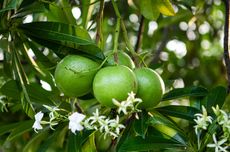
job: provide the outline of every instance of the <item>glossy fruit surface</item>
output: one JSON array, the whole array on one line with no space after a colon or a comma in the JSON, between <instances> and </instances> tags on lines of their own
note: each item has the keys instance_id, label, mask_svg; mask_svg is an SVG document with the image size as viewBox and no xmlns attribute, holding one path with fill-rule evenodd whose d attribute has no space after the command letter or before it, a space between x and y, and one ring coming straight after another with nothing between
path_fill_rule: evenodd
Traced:
<instances>
[{"instance_id":1,"label":"glossy fruit surface","mask_svg":"<svg viewBox=\"0 0 230 152\"><path fill-rule=\"evenodd\" d=\"M155 107L160 101L163 95L165 88L164 82L163 81L159 74L157 73L153 70L149 68L138 68L140 69L135 69L134 72L136 76L138 83L138 88L137 97L141 98L143 101L139 106L142 108L149 109Z\"/></svg>"},{"instance_id":2,"label":"glossy fruit surface","mask_svg":"<svg viewBox=\"0 0 230 152\"><path fill-rule=\"evenodd\" d=\"M129 55L123 51L118 51L117 55L118 59L118 63L117 64L119 65L123 65L128 67L132 69L136 68L135 67L135 65L133 61ZM116 63L114 60L114 55L110 53L108 59L107 58L108 65L116 65Z\"/></svg>"},{"instance_id":3,"label":"glossy fruit surface","mask_svg":"<svg viewBox=\"0 0 230 152\"><path fill-rule=\"evenodd\" d=\"M78 97L86 94L91 90L92 86L92 82L95 75L98 69L99 65L98 63L92 60L82 56L76 55L69 55L64 58L58 63L55 71L55 75L54 75L57 86L60 90L62 92L67 96L72 97Z\"/></svg>"},{"instance_id":4,"label":"glossy fruit surface","mask_svg":"<svg viewBox=\"0 0 230 152\"><path fill-rule=\"evenodd\" d=\"M110 107L114 107L116 106L112 103L112 99L114 98L119 101L121 101L126 100L126 99L131 91L136 92L137 90L137 82L134 74L132 70L125 66L119 65L115 66L109 66L101 69L95 76L93 83L93 90L95 98L103 105Z\"/></svg>"}]
</instances>

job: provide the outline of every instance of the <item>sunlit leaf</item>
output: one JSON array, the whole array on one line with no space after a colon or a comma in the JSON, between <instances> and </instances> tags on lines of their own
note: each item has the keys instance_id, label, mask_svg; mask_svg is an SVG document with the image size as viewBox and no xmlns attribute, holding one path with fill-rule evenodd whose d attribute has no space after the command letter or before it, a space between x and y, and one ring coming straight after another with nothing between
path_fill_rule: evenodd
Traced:
<instances>
[{"instance_id":1,"label":"sunlit leaf","mask_svg":"<svg viewBox=\"0 0 230 152\"><path fill-rule=\"evenodd\" d=\"M158 10L164 15L169 16L174 16L175 14L175 12L171 3L170 0L156 0L156 5L157 5ZM154 1L155 1L155 0L152 0Z\"/></svg>"}]
</instances>

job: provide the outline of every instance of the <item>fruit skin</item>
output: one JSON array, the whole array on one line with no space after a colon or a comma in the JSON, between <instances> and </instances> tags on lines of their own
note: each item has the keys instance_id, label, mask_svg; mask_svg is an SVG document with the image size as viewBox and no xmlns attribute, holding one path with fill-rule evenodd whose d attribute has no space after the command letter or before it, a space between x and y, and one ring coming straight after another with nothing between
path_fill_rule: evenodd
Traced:
<instances>
[{"instance_id":1,"label":"fruit skin","mask_svg":"<svg viewBox=\"0 0 230 152\"><path fill-rule=\"evenodd\" d=\"M136 68L135 67L135 65L133 61L129 55L123 51L118 51L117 55L118 59L118 63L116 64L121 65L123 65L128 67L132 69ZM107 60L109 66L110 65L116 65L115 61L114 60L114 55L112 54L110 54Z\"/></svg>"},{"instance_id":2,"label":"fruit skin","mask_svg":"<svg viewBox=\"0 0 230 152\"><path fill-rule=\"evenodd\" d=\"M104 134L101 133L97 131L95 134L95 143L98 151L101 152L107 152L109 149L112 143L112 139L111 136L106 136L104 139Z\"/></svg>"},{"instance_id":3,"label":"fruit skin","mask_svg":"<svg viewBox=\"0 0 230 152\"><path fill-rule=\"evenodd\" d=\"M54 76L57 86L66 96L73 97L78 97L86 94L89 93L92 87L92 82L95 75L99 66L99 64L90 59L87 58L82 56L76 55L68 55L60 61L57 65Z\"/></svg>"},{"instance_id":4,"label":"fruit skin","mask_svg":"<svg viewBox=\"0 0 230 152\"><path fill-rule=\"evenodd\" d=\"M143 67L145 68L139 68L134 70L134 72L136 76L138 82L138 86L137 97L142 99L143 102L138 106L141 108L150 109L156 106L160 101L162 97L165 90L165 86L163 81L159 74L157 73L153 70L149 68Z\"/></svg>"},{"instance_id":5,"label":"fruit skin","mask_svg":"<svg viewBox=\"0 0 230 152\"><path fill-rule=\"evenodd\" d=\"M93 90L95 98L103 105L110 107L115 107L115 106L112 101L113 98L119 101L122 101L127 99L129 93L132 91L135 93L137 90L137 83L136 78L132 70L125 66L121 65L116 65L118 66L109 66L101 69L95 76L93 83Z\"/></svg>"}]
</instances>

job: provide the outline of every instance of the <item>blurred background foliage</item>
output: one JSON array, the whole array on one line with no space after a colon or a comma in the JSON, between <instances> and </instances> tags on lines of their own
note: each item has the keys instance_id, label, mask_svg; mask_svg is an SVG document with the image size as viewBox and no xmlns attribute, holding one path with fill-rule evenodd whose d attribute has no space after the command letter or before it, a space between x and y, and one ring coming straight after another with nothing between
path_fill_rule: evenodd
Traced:
<instances>
[{"instance_id":1,"label":"blurred background foliage","mask_svg":"<svg viewBox=\"0 0 230 152\"><path fill-rule=\"evenodd\" d=\"M162 77L166 83L167 91L173 88L181 88L195 85L204 87L210 89L218 85L227 86L225 66L224 67L223 56L224 18L225 14L224 5L221 0L171 0L176 15L170 16L164 15L157 12L152 16L143 12L140 1L136 0L117 0L118 7L127 29L129 40L134 48L145 56L145 61L148 66L156 70ZM21 101L20 92L9 89L20 87L12 81L8 81L21 76L14 73L21 71L26 74L25 80L33 84L21 89L27 89L30 100L37 103L38 110L42 108L39 104L54 102L58 103L62 100L54 83L52 75L58 61L71 50L65 47L55 46L51 42L40 39L40 43L30 43L31 39L26 37L31 34L34 36L32 31L22 34L15 34L13 38L10 34L20 32L26 29L20 28L13 29L22 24L39 21L56 22L81 26L87 29L92 40L96 40L97 22L100 5L100 0L0 0L0 16L1 20L0 31L0 83L1 91L0 106L1 110L0 119L0 125L3 124L28 119L28 124L31 124L28 117L21 108ZM110 0L105 0L104 15L102 25L103 40L100 48L105 51L113 50L113 41L114 31L117 19ZM14 142L4 142L10 132L0 137L0 143L4 145L5 150L16 151L22 147L31 137L31 134L18 131L17 136L22 135L21 139ZM17 55L20 55L20 64L23 68L17 66L12 59L11 49L19 50L23 50L21 43L25 44L23 46L27 53L22 51ZM118 49L127 51L126 45L120 33ZM140 29L142 29L142 38L139 46L136 46ZM224 107L228 111L230 105L228 97ZM24 126L25 131L31 129L31 125ZM11 70L15 67L19 68L19 71ZM15 39L19 40L15 43L10 42ZM48 131L40 135L45 137ZM184 98L180 103L185 105ZM176 99L173 103L178 104ZM7 82L7 86L14 86L12 87L5 87ZM0 130L1 134L5 130ZM45 47L41 45L45 43ZM48 47L51 43L52 47ZM36 66L33 61L36 61Z\"/></svg>"}]
</instances>

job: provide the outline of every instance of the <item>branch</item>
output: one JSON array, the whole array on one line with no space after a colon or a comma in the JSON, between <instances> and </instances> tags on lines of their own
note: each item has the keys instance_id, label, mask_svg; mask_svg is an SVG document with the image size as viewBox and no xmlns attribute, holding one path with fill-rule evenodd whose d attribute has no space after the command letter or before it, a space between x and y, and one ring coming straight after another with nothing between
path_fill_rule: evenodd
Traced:
<instances>
[{"instance_id":1,"label":"branch","mask_svg":"<svg viewBox=\"0 0 230 152\"><path fill-rule=\"evenodd\" d=\"M230 63L229 50L228 46L229 42L229 0L224 0L225 6L225 11L226 11L225 15L226 13L225 18L224 33L224 58L226 69L227 74L228 86L228 94L230 91Z\"/></svg>"},{"instance_id":2,"label":"branch","mask_svg":"<svg viewBox=\"0 0 230 152\"><path fill-rule=\"evenodd\" d=\"M143 15L141 15L139 28L138 33L137 39L135 47L135 51L138 52L139 52L139 50L141 47L143 35L144 29L144 19Z\"/></svg>"},{"instance_id":3,"label":"branch","mask_svg":"<svg viewBox=\"0 0 230 152\"><path fill-rule=\"evenodd\" d=\"M102 46L103 41L102 26L103 15L104 5L104 0L101 0L100 2L100 6L99 13L97 17L97 28L96 39L96 43L100 46Z\"/></svg>"},{"instance_id":4,"label":"branch","mask_svg":"<svg viewBox=\"0 0 230 152\"><path fill-rule=\"evenodd\" d=\"M165 27L163 31L163 36L160 44L158 48L155 53L155 55L152 60L151 63L152 64L158 63L157 62L159 59L160 54L167 43L168 41L168 31L169 31L168 27Z\"/></svg>"}]
</instances>

